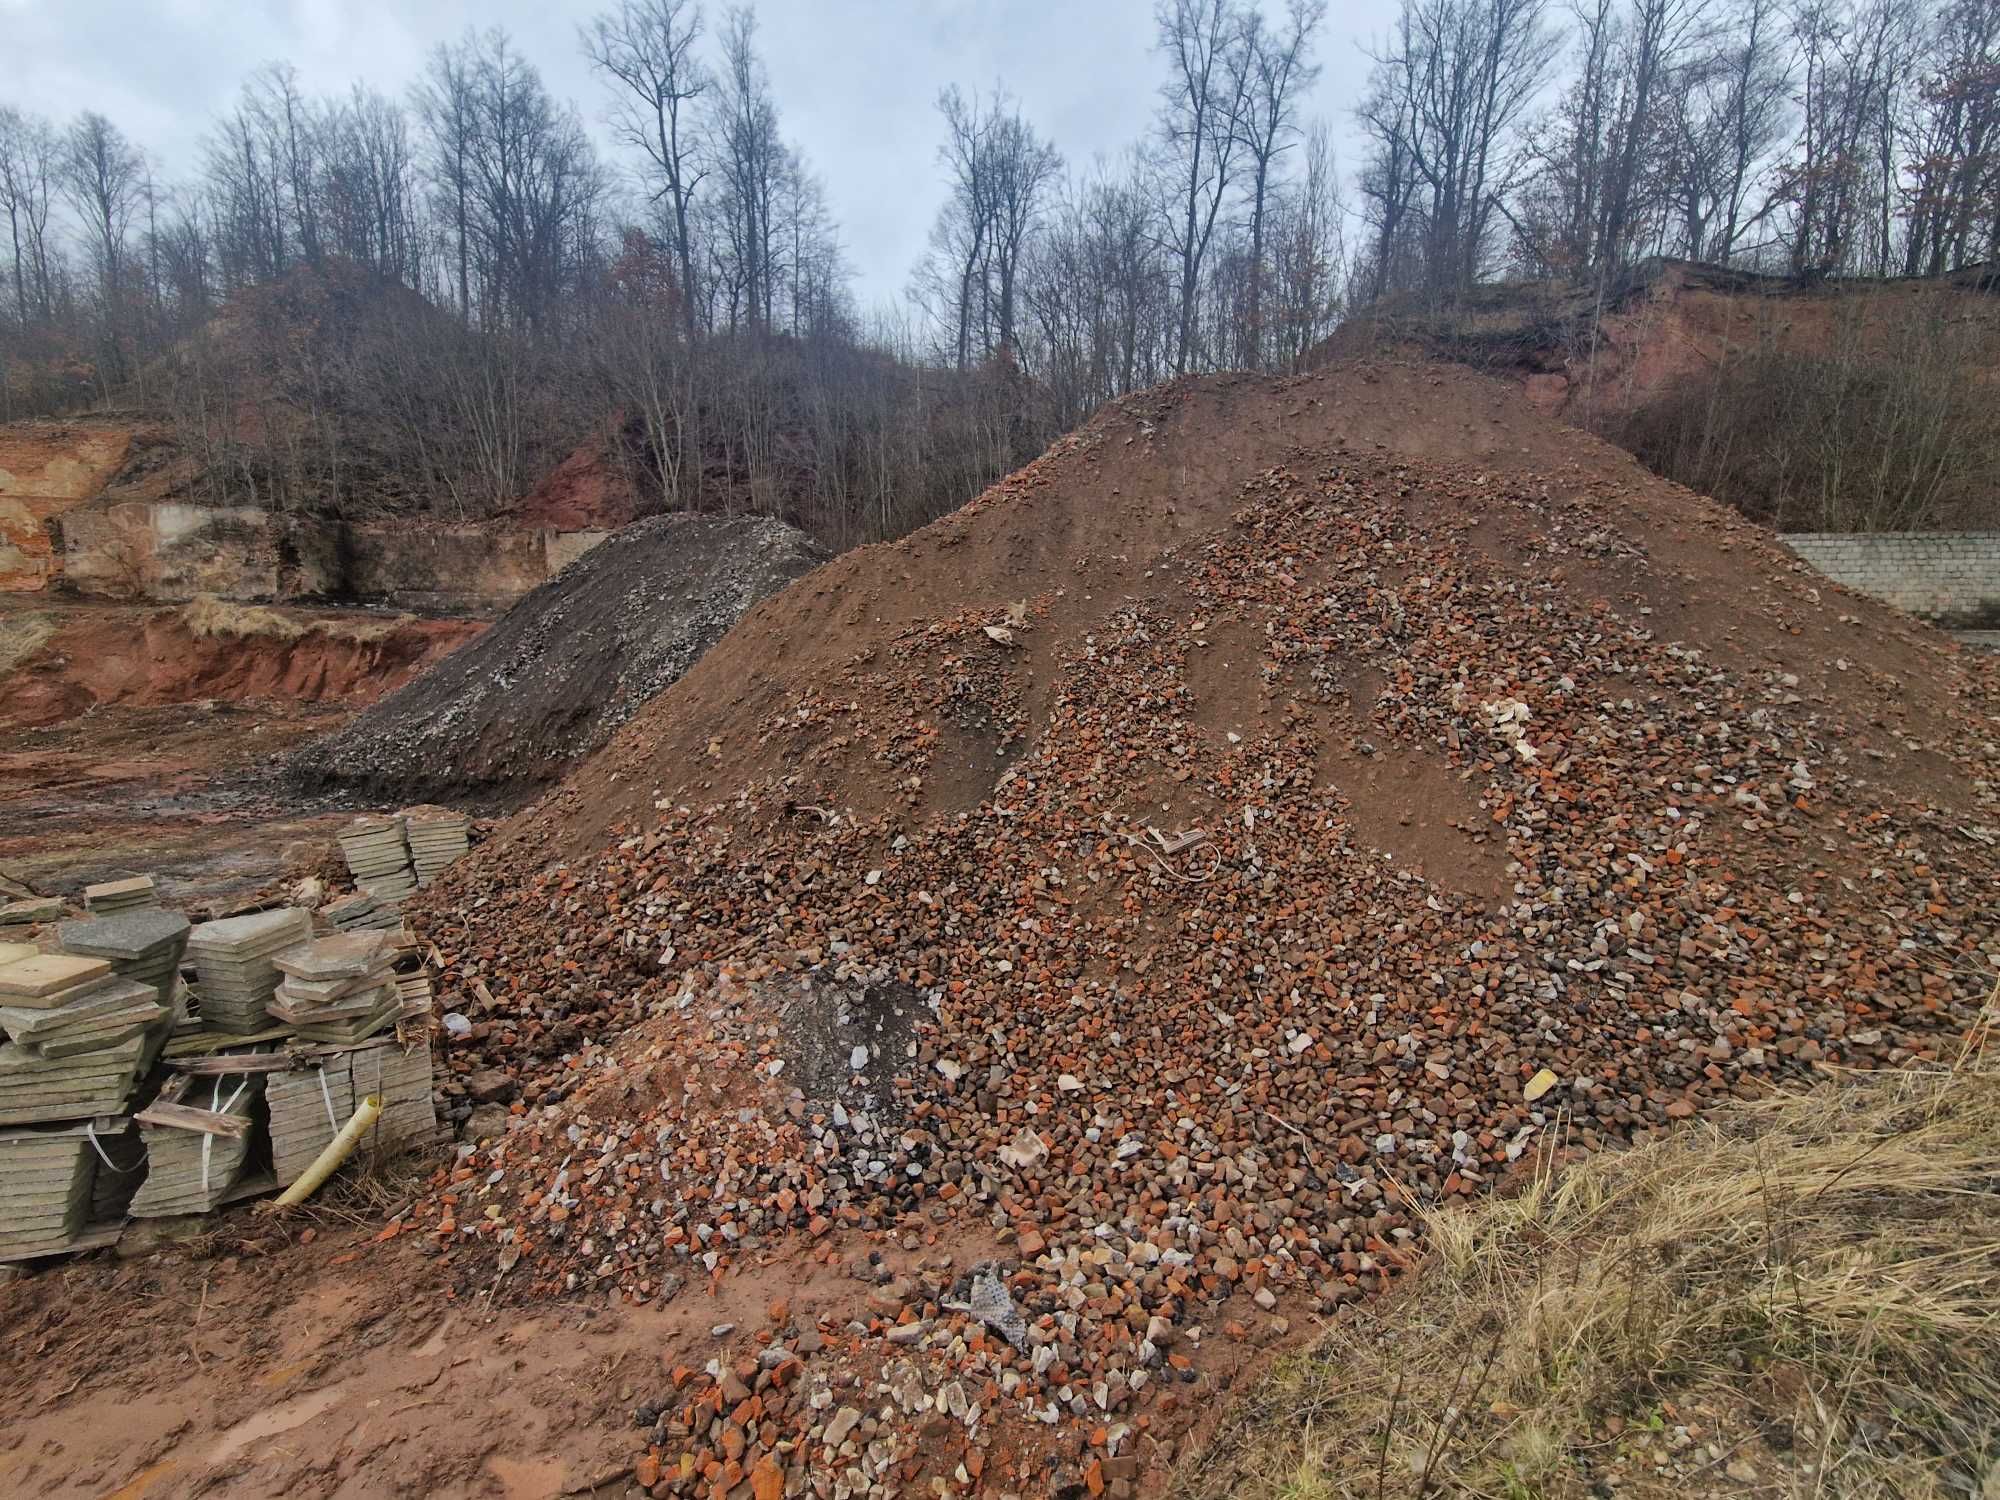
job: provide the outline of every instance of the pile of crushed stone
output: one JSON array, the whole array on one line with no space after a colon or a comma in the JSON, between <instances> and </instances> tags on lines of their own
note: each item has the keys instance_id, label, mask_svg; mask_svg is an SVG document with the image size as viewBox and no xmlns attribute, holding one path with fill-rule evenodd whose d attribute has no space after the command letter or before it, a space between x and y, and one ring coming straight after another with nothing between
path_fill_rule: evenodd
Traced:
<instances>
[{"instance_id":1,"label":"pile of crushed stone","mask_svg":"<svg viewBox=\"0 0 2000 1500\"><path fill-rule=\"evenodd\" d=\"M516 794L541 789L602 743L643 704L677 679L754 604L816 566L824 556L800 531L768 518L674 514L641 520L616 532L524 598L483 634L339 730L293 753L286 766L287 779L308 790L337 786L388 799Z\"/></svg>"},{"instance_id":2,"label":"pile of crushed stone","mask_svg":"<svg viewBox=\"0 0 2000 1500\"><path fill-rule=\"evenodd\" d=\"M1955 1058L1999 970L1995 667L1809 574L1763 533L1463 372L1374 366L1304 379L1190 381L1122 403L958 515L903 543L847 556L762 608L560 789L418 900L443 959L451 1114L495 1100L460 1160L402 1220L465 1295L648 1304L754 1288L770 1317L665 1354L660 1387L636 1411L639 1481L657 1495L707 1493L1151 1492L1189 1431L1248 1360L1389 1285L1420 1251L1423 1216L1536 1160L1633 1141L1731 1097L1810 1081L1827 1068L1929 1065ZM853 1285L806 1319L789 1294L829 1267Z\"/></svg>"}]
</instances>

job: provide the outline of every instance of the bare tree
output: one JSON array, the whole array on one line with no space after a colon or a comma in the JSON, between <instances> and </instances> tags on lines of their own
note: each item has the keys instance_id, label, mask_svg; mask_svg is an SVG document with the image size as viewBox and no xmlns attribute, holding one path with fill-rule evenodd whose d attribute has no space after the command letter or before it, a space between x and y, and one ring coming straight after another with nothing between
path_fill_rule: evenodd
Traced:
<instances>
[{"instance_id":1,"label":"bare tree","mask_svg":"<svg viewBox=\"0 0 2000 1500\"><path fill-rule=\"evenodd\" d=\"M1526 259L1539 268L1578 278L1593 276L1601 283L1636 257L1642 241L1657 241L1662 228L1677 139L1674 126L1688 108L1662 107L1672 79L1686 92L1682 68L1700 35L1707 0L1587 0L1576 5L1578 67L1574 80L1551 112L1527 132L1528 149L1538 174L1511 215Z\"/></svg>"},{"instance_id":2,"label":"bare tree","mask_svg":"<svg viewBox=\"0 0 2000 1500\"><path fill-rule=\"evenodd\" d=\"M1615 149L1610 153L1601 214L1596 235L1599 280L1630 261L1641 217L1637 203L1643 190L1642 171L1655 124L1658 97L1702 23L1706 0L1632 0L1631 20L1624 64L1623 107L1617 112Z\"/></svg>"},{"instance_id":3,"label":"bare tree","mask_svg":"<svg viewBox=\"0 0 2000 1500\"><path fill-rule=\"evenodd\" d=\"M1562 38L1543 22L1544 0L1404 0L1391 41L1378 57L1374 82L1361 119L1373 142L1378 179L1393 161L1396 190L1405 206L1394 227L1400 235L1404 216L1415 216L1423 280L1432 292L1451 295L1471 284L1480 271L1490 228L1511 186L1506 148L1509 135L1546 80ZM1378 264L1393 260L1395 245L1378 246Z\"/></svg>"},{"instance_id":4,"label":"bare tree","mask_svg":"<svg viewBox=\"0 0 2000 1500\"><path fill-rule=\"evenodd\" d=\"M115 301L121 285L131 219L139 203L144 163L138 150L115 124L98 112L85 111L69 129L63 163L62 189L77 213L106 301Z\"/></svg>"},{"instance_id":5,"label":"bare tree","mask_svg":"<svg viewBox=\"0 0 2000 1500\"><path fill-rule=\"evenodd\" d=\"M963 371L970 363L974 322L979 307L974 287L982 283L994 228L994 184L991 180L989 138L995 123L979 106L976 95L969 104L954 84L940 94L936 106L946 125L946 137L938 155L950 175L948 195L932 231L933 280L947 287L953 332L952 352L957 367Z\"/></svg>"},{"instance_id":6,"label":"bare tree","mask_svg":"<svg viewBox=\"0 0 2000 1500\"><path fill-rule=\"evenodd\" d=\"M1334 331L1343 309L1343 288L1349 276L1343 222L1345 217L1329 132L1323 122L1315 122L1306 135L1303 152L1304 170L1294 190L1281 199L1272 220L1272 308L1267 363L1284 370L1303 366L1314 349Z\"/></svg>"},{"instance_id":7,"label":"bare tree","mask_svg":"<svg viewBox=\"0 0 2000 1500\"><path fill-rule=\"evenodd\" d=\"M1059 154L1038 136L1001 89L983 107L976 94L969 102L954 85L940 94L937 106L947 125L946 139L938 154L949 175L948 195L932 231L930 255L916 273L919 296L933 294L944 303L953 332L952 355L959 369L969 367L976 332L982 357L1016 349L1019 269L1028 238L1038 219L1044 197L1062 163Z\"/></svg>"},{"instance_id":8,"label":"bare tree","mask_svg":"<svg viewBox=\"0 0 2000 1500\"><path fill-rule=\"evenodd\" d=\"M344 104L328 111L322 149L321 214L329 249L390 279L414 285L419 273L419 244L417 170L405 113L392 101L357 84Z\"/></svg>"},{"instance_id":9,"label":"bare tree","mask_svg":"<svg viewBox=\"0 0 2000 1500\"><path fill-rule=\"evenodd\" d=\"M473 162L479 125L474 44L470 37L456 46L441 43L430 55L423 77L412 94L428 136L427 168L451 235L460 318L469 321L473 313L471 295Z\"/></svg>"},{"instance_id":10,"label":"bare tree","mask_svg":"<svg viewBox=\"0 0 2000 1500\"><path fill-rule=\"evenodd\" d=\"M1727 264L1736 257L1740 238L1770 212L1770 200L1753 205L1761 174L1783 125L1787 77L1775 0L1745 0L1731 12L1726 12L1704 48L1675 72L1667 105L1668 133L1662 166L1664 206L1676 222L1675 241L1682 255Z\"/></svg>"},{"instance_id":11,"label":"bare tree","mask_svg":"<svg viewBox=\"0 0 2000 1500\"><path fill-rule=\"evenodd\" d=\"M53 314L54 288L51 265L50 218L62 166L62 144L55 130L47 121L10 107L0 107L0 204L7 216L16 309L23 326L33 318L46 320Z\"/></svg>"},{"instance_id":12,"label":"bare tree","mask_svg":"<svg viewBox=\"0 0 2000 1500\"><path fill-rule=\"evenodd\" d=\"M705 172L691 110L710 88L709 74L694 50L702 30L702 11L696 0L624 0L618 10L597 16L583 32L585 50L592 63L623 90L611 116L619 135L645 155L650 200L665 203L679 276L678 297L689 338L696 334L699 299L695 281L692 200Z\"/></svg>"},{"instance_id":13,"label":"bare tree","mask_svg":"<svg viewBox=\"0 0 2000 1500\"><path fill-rule=\"evenodd\" d=\"M1242 15L1232 0L1161 0L1155 13L1159 48L1168 59L1169 77L1163 88L1159 129L1172 196L1173 249L1179 266L1179 315L1173 360L1175 373L1184 373L1196 362L1196 310L1205 255L1243 157L1244 123L1250 92L1249 54Z\"/></svg>"},{"instance_id":14,"label":"bare tree","mask_svg":"<svg viewBox=\"0 0 2000 1500\"><path fill-rule=\"evenodd\" d=\"M1238 362L1248 367L1260 367L1265 361L1264 297L1267 223L1282 156L1301 132L1297 116L1299 101L1318 78L1319 68L1308 60L1311 41L1325 17L1325 0L1289 0L1286 30L1275 33L1264 23L1261 11L1251 11L1244 22L1249 84L1241 128L1251 163L1247 304Z\"/></svg>"},{"instance_id":15,"label":"bare tree","mask_svg":"<svg viewBox=\"0 0 2000 1500\"><path fill-rule=\"evenodd\" d=\"M750 7L732 9L723 30L723 74L714 146L722 182L722 219L726 240L719 248L730 260L730 327L735 328L739 319L752 332L771 327L774 278L772 271L772 213L784 159L784 149L764 67L755 50L756 15Z\"/></svg>"},{"instance_id":16,"label":"bare tree","mask_svg":"<svg viewBox=\"0 0 2000 1500\"><path fill-rule=\"evenodd\" d=\"M1887 270L1889 251L1888 198L1895 169L1892 127L1900 92L1908 87L1915 61L1914 15L1904 0L1869 0L1859 11L1850 11L1843 0L1798 0L1789 19L1799 60L1801 131L1778 190L1787 210L1788 265L1794 274L1829 274L1849 269Z\"/></svg>"},{"instance_id":17,"label":"bare tree","mask_svg":"<svg viewBox=\"0 0 2000 1500\"><path fill-rule=\"evenodd\" d=\"M1908 235L1904 255L1904 274L1936 274L2000 252L2000 0L1954 0L1943 6L1928 40L1926 66L1909 131Z\"/></svg>"}]
</instances>

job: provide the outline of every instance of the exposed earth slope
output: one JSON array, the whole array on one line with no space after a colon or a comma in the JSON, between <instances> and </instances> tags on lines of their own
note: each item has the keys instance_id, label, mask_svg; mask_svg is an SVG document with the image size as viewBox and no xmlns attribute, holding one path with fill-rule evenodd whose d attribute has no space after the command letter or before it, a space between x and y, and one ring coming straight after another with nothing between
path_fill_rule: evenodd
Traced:
<instances>
[{"instance_id":1,"label":"exposed earth slope","mask_svg":"<svg viewBox=\"0 0 2000 1500\"><path fill-rule=\"evenodd\" d=\"M425 619L399 614L363 615L355 611L274 609L203 598L171 608L28 600L0 605L0 730L57 724L104 706L154 707L204 701L244 702L270 699L301 704L370 702L477 635L484 626L478 621Z\"/></svg>"}]
</instances>

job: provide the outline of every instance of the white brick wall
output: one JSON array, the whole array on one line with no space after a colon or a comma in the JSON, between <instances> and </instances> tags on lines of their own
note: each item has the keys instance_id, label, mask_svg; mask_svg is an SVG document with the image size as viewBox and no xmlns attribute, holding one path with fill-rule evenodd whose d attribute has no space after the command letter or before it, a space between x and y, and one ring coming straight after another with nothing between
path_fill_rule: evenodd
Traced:
<instances>
[{"instance_id":1,"label":"white brick wall","mask_svg":"<svg viewBox=\"0 0 2000 1500\"><path fill-rule=\"evenodd\" d=\"M1795 554L1836 581L1929 620L1965 627L2000 626L2000 532L1959 533L1793 534L1780 538Z\"/></svg>"}]
</instances>

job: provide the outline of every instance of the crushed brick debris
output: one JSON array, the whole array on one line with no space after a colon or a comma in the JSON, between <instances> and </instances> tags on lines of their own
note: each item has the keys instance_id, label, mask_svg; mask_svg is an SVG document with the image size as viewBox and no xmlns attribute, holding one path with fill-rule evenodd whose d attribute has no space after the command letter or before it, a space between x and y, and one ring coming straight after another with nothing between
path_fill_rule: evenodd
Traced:
<instances>
[{"instance_id":1,"label":"crushed brick debris","mask_svg":"<svg viewBox=\"0 0 2000 1500\"><path fill-rule=\"evenodd\" d=\"M517 1303L572 1297L654 1304L801 1256L856 1280L849 1316L719 1328L711 1361L663 1371L659 1396L639 1409L639 1482L656 1493L1138 1492L1200 1412L1227 1361L1388 1286L1417 1254L1424 1213L1489 1189L1536 1152L1591 1152L1643 1137L1717 1101L1811 1081L1821 1070L1948 1060L1993 983L1994 680L1990 668L1937 648L1907 683L1916 710L1878 753L1883 681L1845 700L1800 689L1766 605L1798 597L1774 548L1689 495L1654 488L1772 592L1727 624L1732 650L1696 649L1634 598L1654 564L1608 502L1529 474L1330 449L1261 470L1215 524L1175 532L1128 587L1088 603L1059 587L946 609L828 672L773 669L777 704L723 795L670 797L595 857L550 865L536 840L495 840L417 902L445 962L439 1005L465 1018L440 1040L449 1113L503 1108L405 1221L462 1289ZM941 808L931 783L965 743L987 756L974 799ZM951 525L999 527L1030 471Z\"/></svg>"}]
</instances>

